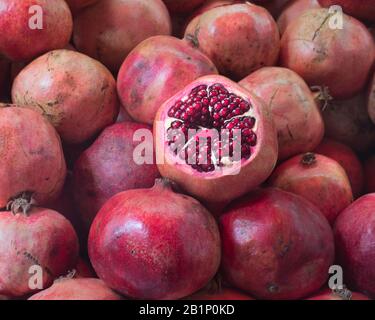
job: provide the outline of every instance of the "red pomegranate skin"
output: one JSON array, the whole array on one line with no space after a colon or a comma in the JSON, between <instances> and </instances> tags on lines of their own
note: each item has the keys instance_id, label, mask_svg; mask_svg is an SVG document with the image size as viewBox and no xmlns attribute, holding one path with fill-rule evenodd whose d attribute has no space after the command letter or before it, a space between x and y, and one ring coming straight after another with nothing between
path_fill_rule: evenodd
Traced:
<instances>
[{"instance_id":1,"label":"red pomegranate skin","mask_svg":"<svg viewBox=\"0 0 375 320\"><path fill-rule=\"evenodd\" d=\"M231 285L261 299L298 299L308 295L319 289L327 279L329 267L332 265L334 257L334 247L332 231L327 221L317 208L301 197L278 189L271 188L257 191L233 203L220 220L220 226L222 241L222 272Z\"/></svg>"},{"instance_id":2,"label":"red pomegranate skin","mask_svg":"<svg viewBox=\"0 0 375 320\"><path fill-rule=\"evenodd\" d=\"M248 76L238 83L249 91L253 92L265 102L270 107L278 134L279 152L279 160L283 160L300 153L313 150L322 140L324 133L324 123L318 106L310 89L301 77L297 74L289 69L277 67L266 67L258 70Z\"/></svg>"},{"instance_id":3,"label":"red pomegranate skin","mask_svg":"<svg viewBox=\"0 0 375 320\"><path fill-rule=\"evenodd\" d=\"M73 14L75 14L84 8L93 4L96 2L100 1L98 0L65 0L69 6Z\"/></svg>"},{"instance_id":4,"label":"red pomegranate skin","mask_svg":"<svg viewBox=\"0 0 375 320\"><path fill-rule=\"evenodd\" d=\"M313 296L308 298L307 300L371 300L366 296L360 293L355 292L351 292L351 298L349 299L338 294L334 292L330 289L325 289L314 295Z\"/></svg>"},{"instance_id":5,"label":"red pomegranate skin","mask_svg":"<svg viewBox=\"0 0 375 320\"><path fill-rule=\"evenodd\" d=\"M211 59L218 69L220 73L235 80L239 80L261 67L274 65L278 59L280 39L277 25L270 14L262 7L247 2L242 4L236 4L218 7L210 10L194 18L189 24L185 32L185 40L198 48Z\"/></svg>"},{"instance_id":6,"label":"red pomegranate skin","mask_svg":"<svg viewBox=\"0 0 375 320\"><path fill-rule=\"evenodd\" d=\"M196 200L187 196L175 193L162 181L157 181L156 185L151 189L132 190L117 194L105 204L95 219L89 234L89 256L95 270L99 277L108 285L115 290L127 296L138 299L154 299L161 300L178 299L188 296L202 288L213 278L220 264L220 238L218 228L214 219L208 211Z\"/></svg>"},{"instance_id":7,"label":"red pomegranate skin","mask_svg":"<svg viewBox=\"0 0 375 320\"><path fill-rule=\"evenodd\" d=\"M48 51L64 48L68 43L72 34L73 24L71 12L65 1L61 0L0 0L0 32L2 36L0 40L0 53L11 60L18 61L28 61ZM42 12L34 10L29 13L31 6L38 6L42 8ZM42 21L43 25L41 29L34 26L38 21ZM35 15L39 20L34 20ZM29 27L32 22L33 28Z\"/></svg>"},{"instance_id":8,"label":"red pomegranate skin","mask_svg":"<svg viewBox=\"0 0 375 320\"><path fill-rule=\"evenodd\" d=\"M121 296L117 294L105 285L104 282L99 279L91 278L85 278L83 279L65 279L57 281L49 288L31 296L28 300L124 300Z\"/></svg>"},{"instance_id":9,"label":"red pomegranate skin","mask_svg":"<svg viewBox=\"0 0 375 320\"><path fill-rule=\"evenodd\" d=\"M142 41L152 36L159 35L170 35L172 31L171 20L167 9L161 0L107 0L100 1L82 11L76 16L74 25L73 40L75 45L80 52L84 53L101 62L109 68L113 73L117 73L126 56Z\"/></svg>"},{"instance_id":10,"label":"red pomegranate skin","mask_svg":"<svg viewBox=\"0 0 375 320\"><path fill-rule=\"evenodd\" d=\"M85 259L81 258L79 258L78 262L75 267L74 270L75 272L74 277L77 278L95 278L96 276L94 271L91 265Z\"/></svg>"},{"instance_id":11,"label":"red pomegranate skin","mask_svg":"<svg viewBox=\"0 0 375 320\"><path fill-rule=\"evenodd\" d=\"M331 28L330 24L335 18L326 8L309 10L299 17L285 32L282 37L281 44L280 61L281 65L296 72L311 86L326 86L333 97L337 99L347 99L360 92L366 84L375 59L375 45L371 35L365 26L359 21L347 15L342 15L343 23L343 28Z\"/></svg>"},{"instance_id":12,"label":"red pomegranate skin","mask_svg":"<svg viewBox=\"0 0 375 320\"><path fill-rule=\"evenodd\" d=\"M155 179L159 177L159 173L153 156L150 163L137 164L134 157L136 149L139 146L140 142L134 140L134 135L138 132L144 131L150 135L150 141L149 150L153 151L152 138L152 128L146 125L129 122L118 123L105 129L92 146L82 153L75 165L73 173L73 192L76 205L86 231L88 231L93 220L100 209L111 197L120 192L132 189L149 188L154 185Z\"/></svg>"},{"instance_id":13,"label":"red pomegranate skin","mask_svg":"<svg viewBox=\"0 0 375 320\"><path fill-rule=\"evenodd\" d=\"M69 144L77 144L85 142L107 126L115 122L118 114L119 103L116 91L116 82L111 73L100 63L89 57L77 52L69 50L54 50L38 58L21 71L14 81L12 89L12 101L40 112L52 123L60 135L63 141Z\"/></svg>"},{"instance_id":14,"label":"red pomegranate skin","mask_svg":"<svg viewBox=\"0 0 375 320\"><path fill-rule=\"evenodd\" d=\"M335 241L337 253L337 263L344 268L345 281L348 286L371 297L375 298L375 253L373 249L375 241L375 194L371 193L360 198L342 212L336 221L334 228Z\"/></svg>"},{"instance_id":15,"label":"red pomegranate skin","mask_svg":"<svg viewBox=\"0 0 375 320\"><path fill-rule=\"evenodd\" d=\"M61 145L60 139L53 127L40 115L34 111L12 105L0 105L0 192L0 208L4 208L11 199L24 192L31 192L34 202L39 205L44 205L56 199L60 194L63 187L66 174L66 167Z\"/></svg>"},{"instance_id":16,"label":"red pomegranate skin","mask_svg":"<svg viewBox=\"0 0 375 320\"><path fill-rule=\"evenodd\" d=\"M375 147L375 124L371 121L367 111L365 95L362 93L349 99L331 101L327 107L323 109L322 113L325 124L325 137L338 141L347 145L357 152L362 153L366 153L370 150Z\"/></svg>"},{"instance_id":17,"label":"red pomegranate skin","mask_svg":"<svg viewBox=\"0 0 375 320\"><path fill-rule=\"evenodd\" d=\"M313 152L323 155L332 159L338 162L344 169L349 179L352 188L353 194L355 198L359 197L362 193L364 186L364 173L363 166L360 160L354 151L349 147L339 142L329 139L325 138L322 142Z\"/></svg>"},{"instance_id":18,"label":"red pomegranate skin","mask_svg":"<svg viewBox=\"0 0 375 320\"><path fill-rule=\"evenodd\" d=\"M175 13L181 13L186 14L190 12L206 1L204 0L163 0L170 12Z\"/></svg>"},{"instance_id":19,"label":"red pomegranate skin","mask_svg":"<svg viewBox=\"0 0 375 320\"><path fill-rule=\"evenodd\" d=\"M65 274L77 264L79 247L77 236L73 227L68 220L57 212L49 209L41 208L32 208L28 215L20 214L15 214L6 211L0 213L0 255L2 258L0 262L0 294L16 297L20 297L33 292L29 287L29 280L31 276L29 269L31 266L38 265L42 267L43 271L43 287L46 288L51 285L54 279Z\"/></svg>"},{"instance_id":20,"label":"red pomegranate skin","mask_svg":"<svg viewBox=\"0 0 375 320\"><path fill-rule=\"evenodd\" d=\"M350 183L345 170L334 160L319 154L308 153L303 155L299 155L287 160L276 168L269 181L270 185L301 196L308 200L318 208L332 225L340 212L350 205L353 200L353 196Z\"/></svg>"},{"instance_id":21,"label":"red pomegranate skin","mask_svg":"<svg viewBox=\"0 0 375 320\"><path fill-rule=\"evenodd\" d=\"M218 74L216 67L206 56L180 39L168 36L155 36L144 41L135 48L128 56L125 60L119 72L117 84L118 91L121 102L130 116L138 122L152 124L158 110L163 103L193 81L202 76L213 74Z\"/></svg>"},{"instance_id":22,"label":"red pomegranate skin","mask_svg":"<svg viewBox=\"0 0 375 320\"><path fill-rule=\"evenodd\" d=\"M239 291L235 289L229 288L223 288L216 291L218 292L201 291L187 298L187 300L207 300L205 301L213 300L217 300L221 301L228 300L255 300L246 294Z\"/></svg>"},{"instance_id":23,"label":"red pomegranate skin","mask_svg":"<svg viewBox=\"0 0 375 320\"><path fill-rule=\"evenodd\" d=\"M374 73L369 84L368 92L367 97L367 107L370 118L374 124L375 122L375 73Z\"/></svg>"},{"instance_id":24,"label":"red pomegranate skin","mask_svg":"<svg viewBox=\"0 0 375 320\"><path fill-rule=\"evenodd\" d=\"M359 19L364 20L375 22L375 6L373 0L360 0L362 1L354 0L319 0L319 2L322 6L327 8L334 5L338 5L342 7L344 12L349 15L353 16Z\"/></svg>"},{"instance_id":25,"label":"red pomegranate skin","mask_svg":"<svg viewBox=\"0 0 375 320\"><path fill-rule=\"evenodd\" d=\"M212 205L216 203L225 204L253 189L257 187L269 177L275 166L277 159L278 149L277 138L271 114L260 99L227 78L220 76L205 76L193 82L163 104L159 110L154 123L154 134L158 168L162 176L176 182L188 193L194 196L204 202L208 202ZM256 118L257 124L254 129L257 135L257 143L252 153L251 159L241 159L240 168L237 172L237 166L221 168L217 166L214 172L200 172L192 168L191 166L176 160L177 158L168 146L168 142L164 138L167 127L167 123L170 119L168 113L170 109L176 101L180 101L184 97L188 96L192 89L204 84L209 86L217 83L221 84L231 93L244 98L249 102L252 107L250 111L252 116Z\"/></svg>"},{"instance_id":26,"label":"red pomegranate skin","mask_svg":"<svg viewBox=\"0 0 375 320\"><path fill-rule=\"evenodd\" d=\"M289 2L287 6L284 8L277 21L279 28L281 34L283 34L288 26L293 22L300 16L307 11L311 9L316 9L321 7L318 0L294 0Z\"/></svg>"},{"instance_id":27,"label":"red pomegranate skin","mask_svg":"<svg viewBox=\"0 0 375 320\"><path fill-rule=\"evenodd\" d=\"M365 185L365 189L366 193L375 193L375 156L371 156L367 159L366 160L364 165Z\"/></svg>"}]
</instances>

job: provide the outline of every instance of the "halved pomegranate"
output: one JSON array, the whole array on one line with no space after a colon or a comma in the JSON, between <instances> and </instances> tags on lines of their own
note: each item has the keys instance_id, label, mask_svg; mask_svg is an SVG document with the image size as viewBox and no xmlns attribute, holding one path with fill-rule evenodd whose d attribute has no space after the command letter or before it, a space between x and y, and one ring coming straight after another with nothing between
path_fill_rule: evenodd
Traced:
<instances>
[{"instance_id":1,"label":"halved pomegranate","mask_svg":"<svg viewBox=\"0 0 375 320\"><path fill-rule=\"evenodd\" d=\"M229 201L260 185L271 173L277 161L278 149L276 133L269 110L259 99L227 78L215 75L202 77L193 82L162 105L156 117L154 125L158 165L161 175L176 181L186 191L202 200L212 203Z\"/></svg>"}]
</instances>

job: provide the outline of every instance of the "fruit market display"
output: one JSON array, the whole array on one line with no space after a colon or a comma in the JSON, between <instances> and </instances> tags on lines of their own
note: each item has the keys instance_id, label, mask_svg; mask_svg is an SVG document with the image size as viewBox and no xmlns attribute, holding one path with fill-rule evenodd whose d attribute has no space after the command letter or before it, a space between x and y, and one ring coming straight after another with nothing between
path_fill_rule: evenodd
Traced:
<instances>
[{"instance_id":1,"label":"fruit market display","mask_svg":"<svg viewBox=\"0 0 375 320\"><path fill-rule=\"evenodd\" d=\"M268 0L262 1L210 0L0 0L0 300L370 300L375 298L375 0ZM332 268L338 270L336 283L332 285Z\"/></svg>"}]
</instances>

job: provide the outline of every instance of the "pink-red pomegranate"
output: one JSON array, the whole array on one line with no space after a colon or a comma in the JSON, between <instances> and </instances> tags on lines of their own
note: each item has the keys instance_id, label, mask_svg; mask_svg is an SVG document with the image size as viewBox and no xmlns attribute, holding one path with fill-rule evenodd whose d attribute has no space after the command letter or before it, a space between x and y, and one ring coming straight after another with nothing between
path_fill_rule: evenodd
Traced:
<instances>
[{"instance_id":1,"label":"pink-red pomegranate","mask_svg":"<svg viewBox=\"0 0 375 320\"><path fill-rule=\"evenodd\" d=\"M13 102L36 110L45 116L54 126L62 138L64 142L72 144L82 143L92 137L105 127L113 123L117 117L119 105L116 90L116 82L112 75L103 65L91 58L75 51L67 50L54 50L38 58L21 71L14 81L12 89L12 98Z\"/></svg>"},{"instance_id":2,"label":"pink-red pomegranate","mask_svg":"<svg viewBox=\"0 0 375 320\"><path fill-rule=\"evenodd\" d=\"M368 112L371 120L372 120L373 123L375 123L375 72L370 82L368 90L367 103Z\"/></svg>"},{"instance_id":3,"label":"pink-red pomegranate","mask_svg":"<svg viewBox=\"0 0 375 320\"><path fill-rule=\"evenodd\" d=\"M296 156L286 161L277 167L271 177L269 182L271 186L285 190L299 195L308 200L318 208L328 220L332 224L341 211L350 205L353 200L353 196L350 183L345 170L334 160L319 154L309 153Z\"/></svg>"},{"instance_id":4,"label":"pink-red pomegranate","mask_svg":"<svg viewBox=\"0 0 375 320\"><path fill-rule=\"evenodd\" d=\"M176 182L187 192L207 202L225 202L230 201L256 187L266 180L271 173L276 163L278 150L276 133L270 113L261 100L229 79L221 76L205 76L193 82L166 102L160 109L156 117L154 126L157 162L161 175Z\"/></svg>"},{"instance_id":5,"label":"pink-red pomegranate","mask_svg":"<svg viewBox=\"0 0 375 320\"><path fill-rule=\"evenodd\" d=\"M30 199L26 194L24 198L19 198L14 201L11 206L11 211L0 212L0 236L1 240L0 245L0 294L16 297L20 297L33 292L36 288L30 285L35 285L32 276L37 277L40 272L40 284L45 288L51 285L54 279L65 274L76 265L78 258L78 252L79 248L77 236L73 227L68 220L57 212L49 209L30 207ZM30 268L40 267L40 271L33 269Z\"/></svg>"},{"instance_id":6,"label":"pink-red pomegranate","mask_svg":"<svg viewBox=\"0 0 375 320\"><path fill-rule=\"evenodd\" d=\"M322 140L324 133L324 123L318 106L310 89L299 75L288 69L277 67L267 67L257 70L238 83L249 91L253 92L265 102L270 108L272 113L278 136L279 150L279 159L286 159L297 154L313 150Z\"/></svg>"},{"instance_id":7,"label":"pink-red pomegranate","mask_svg":"<svg viewBox=\"0 0 375 320\"><path fill-rule=\"evenodd\" d=\"M309 10L299 17L295 21L284 33L281 42L281 52L280 59L281 65L296 72L311 86L323 86L328 87L330 94L337 99L348 98L361 91L365 86L375 59L375 45L371 35L365 26L359 21L345 14L332 13L326 8Z\"/></svg>"},{"instance_id":8,"label":"pink-red pomegranate","mask_svg":"<svg viewBox=\"0 0 375 320\"><path fill-rule=\"evenodd\" d=\"M323 285L328 276L328 269L332 265L334 257L334 247L332 231L327 221L317 208L301 197L278 189L271 189L257 190L257 191L233 203L221 218L220 222L222 242L222 271L230 284L260 299L297 299L313 293Z\"/></svg>"},{"instance_id":9,"label":"pink-red pomegranate","mask_svg":"<svg viewBox=\"0 0 375 320\"><path fill-rule=\"evenodd\" d=\"M69 42L72 32L73 25L72 16L68 6L64 0L0 0L0 32L2 35L0 41L0 53L10 59L17 61L27 61L39 55L51 50L64 48Z\"/></svg>"},{"instance_id":10,"label":"pink-red pomegranate","mask_svg":"<svg viewBox=\"0 0 375 320\"><path fill-rule=\"evenodd\" d=\"M28 192L32 194L33 200L39 205L45 205L59 196L63 187L66 174L66 167L60 140L54 128L40 115L34 111L12 105L0 105L0 208L4 208L11 199L24 192Z\"/></svg>"},{"instance_id":11,"label":"pink-red pomegranate","mask_svg":"<svg viewBox=\"0 0 375 320\"><path fill-rule=\"evenodd\" d=\"M204 0L163 0L163 1L171 12L176 13L181 13L186 14L190 12L196 8L200 5L206 1Z\"/></svg>"},{"instance_id":12,"label":"pink-red pomegranate","mask_svg":"<svg viewBox=\"0 0 375 320\"><path fill-rule=\"evenodd\" d=\"M230 288L227 288L223 287L225 288L220 288L216 290L211 291L209 290L203 290L187 298L187 300L208 300L206 301L213 300L254 300L253 298L246 294L234 289Z\"/></svg>"},{"instance_id":13,"label":"pink-red pomegranate","mask_svg":"<svg viewBox=\"0 0 375 320\"><path fill-rule=\"evenodd\" d=\"M375 157L374 155L366 159L364 166L365 180L365 189L366 193L375 193Z\"/></svg>"},{"instance_id":14,"label":"pink-red pomegranate","mask_svg":"<svg viewBox=\"0 0 375 320\"><path fill-rule=\"evenodd\" d=\"M93 4L96 2L100 1L98 0L65 0L69 6L73 14L75 14L84 8Z\"/></svg>"},{"instance_id":15,"label":"pink-red pomegranate","mask_svg":"<svg viewBox=\"0 0 375 320\"><path fill-rule=\"evenodd\" d=\"M105 285L104 282L99 279L89 278L85 278L83 279L65 279L57 280L51 287L36 294L30 297L28 300L123 300L123 298Z\"/></svg>"},{"instance_id":16,"label":"pink-red pomegranate","mask_svg":"<svg viewBox=\"0 0 375 320\"><path fill-rule=\"evenodd\" d=\"M355 198L359 197L362 193L364 185L364 177L363 168L362 164L360 160L353 150L349 147L339 142L329 139L324 139L320 145L313 152L326 156L338 162L344 169L349 179L352 188L353 194Z\"/></svg>"},{"instance_id":17,"label":"pink-red pomegranate","mask_svg":"<svg viewBox=\"0 0 375 320\"><path fill-rule=\"evenodd\" d=\"M192 20L187 27L185 34L185 40L198 48L212 60L220 72L222 74L237 80L242 79L250 73L264 66L274 65L277 60L279 52L279 34L277 25L267 10L262 7L247 2L242 4L236 4L218 7L205 12Z\"/></svg>"},{"instance_id":18,"label":"pink-red pomegranate","mask_svg":"<svg viewBox=\"0 0 375 320\"><path fill-rule=\"evenodd\" d=\"M105 204L95 219L89 234L89 255L94 268L99 277L108 285L115 290L127 296L139 299L178 299L192 294L205 286L213 277L217 271L220 261L220 238L218 228L212 215L195 199L173 192L169 181L157 180L155 186L151 189L132 190L117 194Z\"/></svg>"},{"instance_id":19,"label":"pink-red pomegranate","mask_svg":"<svg viewBox=\"0 0 375 320\"><path fill-rule=\"evenodd\" d=\"M327 8L331 6L337 5L342 7L343 11L347 14L355 17L359 19L375 22L375 4L373 0L319 0L319 3L323 6Z\"/></svg>"},{"instance_id":20,"label":"pink-red pomegranate","mask_svg":"<svg viewBox=\"0 0 375 320\"><path fill-rule=\"evenodd\" d=\"M373 298L375 297L375 251L373 250L375 241L375 194L371 193L360 198L342 212L336 221L334 229L336 249L337 253L337 263L344 268L344 277L345 282L349 287L364 293Z\"/></svg>"},{"instance_id":21,"label":"pink-red pomegranate","mask_svg":"<svg viewBox=\"0 0 375 320\"><path fill-rule=\"evenodd\" d=\"M155 36L144 41L135 48L128 56L123 63L118 76L117 86L120 99L127 112L134 120L144 123L152 124L158 110L163 103L193 81L202 76L219 73L211 61L203 54L180 39L168 36Z\"/></svg>"},{"instance_id":22,"label":"pink-red pomegranate","mask_svg":"<svg viewBox=\"0 0 375 320\"><path fill-rule=\"evenodd\" d=\"M277 21L277 23L279 27L280 33L283 34L288 26L293 22L300 16L307 11L311 9L321 8L321 7L318 0L294 0L290 2L289 2L280 15Z\"/></svg>"},{"instance_id":23,"label":"pink-red pomegranate","mask_svg":"<svg viewBox=\"0 0 375 320\"><path fill-rule=\"evenodd\" d=\"M74 23L74 31L73 40L78 50L101 62L109 68L109 69L116 74L124 60L131 50L144 40L152 36L159 35L168 35L172 32L171 20L168 12L162 0L107 0L100 1L80 12L76 17Z\"/></svg>"},{"instance_id":24,"label":"pink-red pomegranate","mask_svg":"<svg viewBox=\"0 0 375 320\"><path fill-rule=\"evenodd\" d=\"M335 100L330 102L326 108L324 108L322 113L325 124L325 133L326 137L336 140L347 145L356 151L362 153L368 152L370 150L375 147L375 124L370 119L367 110L365 94L359 94L350 99L342 100Z\"/></svg>"},{"instance_id":25,"label":"pink-red pomegranate","mask_svg":"<svg viewBox=\"0 0 375 320\"><path fill-rule=\"evenodd\" d=\"M309 298L306 300L370 300L368 297L360 293L354 292L352 292L346 288L345 288L341 290L337 290L325 289Z\"/></svg>"},{"instance_id":26,"label":"pink-red pomegranate","mask_svg":"<svg viewBox=\"0 0 375 320\"><path fill-rule=\"evenodd\" d=\"M123 122L111 126L105 129L92 146L82 153L75 165L73 174L74 194L75 202L86 231L88 231L93 219L105 202L117 193L131 189L148 188L153 186L156 178L160 176L155 161L153 143L152 128L146 125L129 122Z\"/></svg>"}]
</instances>

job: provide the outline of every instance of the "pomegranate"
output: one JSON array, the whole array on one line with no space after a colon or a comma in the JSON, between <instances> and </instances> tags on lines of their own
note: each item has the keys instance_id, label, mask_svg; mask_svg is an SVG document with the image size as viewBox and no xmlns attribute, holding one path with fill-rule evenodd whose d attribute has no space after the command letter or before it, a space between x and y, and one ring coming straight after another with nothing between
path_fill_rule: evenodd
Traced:
<instances>
[{"instance_id":1,"label":"pomegranate","mask_svg":"<svg viewBox=\"0 0 375 320\"><path fill-rule=\"evenodd\" d=\"M64 274L76 265L78 258L78 252L79 248L77 236L72 226L69 221L57 212L49 209L39 208L32 208L30 202L30 197L25 194L23 198L15 199L11 206L12 211L0 212L0 235L1 239L0 248L0 294L17 297L23 296L36 290L30 285L32 280L31 278L35 272L31 267L39 266L42 272L41 277L43 288L49 287L55 278Z\"/></svg>"},{"instance_id":2,"label":"pomegranate","mask_svg":"<svg viewBox=\"0 0 375 320\"><path fill-rule=\"evenodd\" d=\"M162 180L157 180L155 186L151 189L130 190L118 194L112 198L104 205L94 221L89 236L89 255L94 268L101 279L112 288L124 295L139 299L177 299L190 295L205 286L214 276L219 266L220 260L220 236L215 220L207 210L195 199L173 192L168 181Z\"/></svg>"},{"instance_id":3,"label":"pomegranate","mask_svg":"<svg viewBox=\"0 0 375 320\"><path fill-rule=\"evenodd\" d=\"M373 193L364 196L355 201L352 205L345 209L339 216L335 224L334 230L338 264L342 266L344 270L345 280L349 287L364 293L371 297L375 298L375 251L372 249L375 242L375 194Z\"/></svg>"},{"instance_id":4,"label":"pomegranate","mask_svg":"<svg viewBox=\"0 0 375 320\"><path fill-rule=\"evenodd\" d=\"M54 283L51 287L32 296L27 300L124 300L121 296L117 294L105 285L104 282L98 279L90 278L85 278L83 279L62 279Z\"/></svg>"},{"instance_id":5,"label":"pomegranate","mask_svg":"<svg viewBox=\"0 0 375 320\"><path fill-rule=\"evenodd\" d=\"M279 28L281 34L283 34L288 26L293 22L300 16L307 11L311 9L321 8L321 7L318 0L294 0L288 3L288 4L282 12L279 17L277 21Z\"/></svg>"},{"instance_id":6,"label":"pomegranate","mask_svg":"<svg viewBox=\"0 0 375 320\"><path fill-rule=\"evenodd\" d=\"M241 300L255 300L246 294L234 289L228 288L222 288L215 291L201 291L187 298L187 300Z\"/></svg>"},{"instance_id":7,"label":"pomegranate","mask_svg":"<svg viewBox=\"0 0 375 320\"><path fill-rule=\"evenodd\" d=\"M68 6L64 0L0 0L0 32L2 35L0 39L0 53L10 59L17 61L31 60L37 56L51 50L64 48L69 42L72 32L73 25L72 16Z\"/></svg>"},{"instance_id":8,"label":"pomegranate","mask_svg":"<svg viewBox=\"0 0 375 320\"><path fill-rule=\"evenodd\" d=\"M360 293L352 292L345 288L341 290L337 290L325 289L313 296L308 298L307 300L370 300L368 297Z\"/></svg>"},{"instance_id":9,"label":"pomegranate","mask_svg":"<svg viewBox=\"0 0 375 320\"><path fill-rule=\"evenodd\" d=\"M286 159L297 154L313 150L322 140L324 133L324 123L320 111L312 93L302 78L292 71L288 69L276 67L266 67L258 70L242 80L238 83L248 90L253 92L265 102L270 107L278 134L279 152L279 159Z\"/></svg>"},{"instance_id":10,"label":"pomegranate","mask_svg":"<svg viewBox=\"0 0 375 320\"><path fill-rule=\"evenodd\" d=\"M176 13L185 13L185 14L190 12L196 8L200 5L206 1L204 0L163 0L163 1L171 12Z\"/></svg>"},{"instance_id":11,"label":"pomegranate","mask_svg":"<svg viewBox=\"0 0 375 320\"><path fill-rule=\"evenodd\" d=\"M65 0L69 6L72 12L73 13L75 14L84 8L97 2L100 0Z\"/></svg>"},{"instance_id":12,"label":"pomegranate","mask_svg":"<svg viewBox=\"0 0 375 320\"><path fill-rule=\"evenodd\" d=\"M349 179L352 188L353 194L356 198L362 194L364 183L364 178L363 167L361 162L358 157L351 148L339 142L329 139L324 139L320 145L316 148L314 152L323 155L332 159L338 162L344 169Z\"/></svg>"},{"instance_id":13,"label":"pomegranate","mask_svg":"<svg viewBox=\"0 0 375 320\"><path fill-rule=\"evenodd\" d=\"M350 182L344 169L336 161L322 155L310 153L296 156L284 162L276 168L269 181L270 185L299 195L310 201L312 204L316 205L329 221L332 224L341 211L351 204L353 197Z\"/></svg>"},{"instance_id":14,"label":"pomegranate","mask_svg":"<svg viewBox=\"0 0 375 320\"><path fill-rule=\"evenodd\" d=\"M73 40L78 50L100 61L109 68L112 72L117 73L126 56L130 53L131 50L144 40L152 36L159 35L168 35L172 32L171 20L167 10L162 0L107 0L100 1L80 12L75 19Z\"/></svg>"},{"instance_id":15,"label":"pomegranate","mask_svg":"<svg viewBox=\"0 0 375 320\"><path fill-rule=\"evenodd\" d=\"M279 52L279 34L277 26L271 15L262 7L247 2L242 4L236 4L218 7L212 9L194 18L189 24L185 32L185 40L198 48L212 60L220 72L220 73L238 80L243 78L253 71L258 69L263 66L269 66L275 64L277 60Z\"/></svg>"},{"instance_id":16,"label":"pomegranate","mask_svg":"<svg viewBox=\"0 0 375 320\"><path fill-rule=\"evenodd\" d=\"M309 10L299 17L285 32L282 36L280 61L282 66L289 68L296 72L311 86L327 86L332 96L338 99L348 98L361 91L365 85L375 58L375 45L371 35L365 26L356 19L346 15L339 15L322 8ZM342 26L335 25L342 21Z\"/></svg>"},{"instance_id":17,"label":"pomegranate","mask_svg":"<svg viewBox=\"0 0 375 320\"><path fill-rule=\"evenodd\" d=\"M131 117L136 121L146 123L152 124L158 110L163 103L187 85L201 76L218 73L217 69L211 61L199 51L191 47L185 42L176 38L168 36L155 36L144 41L135 48L128 56L123 63L119 73L117 86L119 95L123 105Z\"/></svg>"},{"instance_id":18,"label":"pomegranate","mask_svg":"<svg viewBox=\"0 0 375 320\"><path fill-rule=\"evenodd\" d=\"M271 173L277 160L277 139L271 116L268 110L258 98L225 77L219 76L205 76L193 82L166 102L160 108L155 120L154 131L158 165L161 175L177 182L187 192L207 202L227 202L239 196L256 187L266 180Z\"/></svg>"},{"instance_id":19,"label":"pomegranate","mask_svg":"<svg viewBox=\"0 0 375 320\"><path fill-rule=\"evenodd\" d=\"M145 125L128 122L124 122L107 127L90 148L83 152L75 165L73 177L75 202L83 222L85 231L88 231L95 216L105 202L117 193L131 189L148 188L153 186L156 178L160 176L153 155L153 143L151 127ZM139 141L136 135L147 136L145 142ZM148 149L145 156L143 154L144 149ZM151 155L147 153L151 150ZM146 159L148 155L151 159Z\"/></svg>"},{"instance_id":20,"label":"pomegranate","mask_svg":"<svg viewBox=\"0 0 375 320\"><path fill-rule=\"evenodd\" d=\"M60 140L56 132L53 128L44 118L34 111L9 105L0 105L0 179L1 183L0 190L0 208L4 208L11 199L24 192L28 192L32 194L33 200L39 205L44 205L57 198L62 190L66 174L66 167Z\"/></svg>"},{"instance_id":21,"label":"pomegranate","mask_svg":"<svg viewBox=\"0 0 375 320\"><path fill-rule=\"evenodd\" d=\"M334 247L332 231L327 221L317 208L301 197L278 189L272 189L257 190L257 191L233 203L221 217L220 221L222 244L222 269L225 277L230 284L255 296L262 299L297 299L313 293L323 285L328 276L328 271L334 259Z\"/></svg>"},{"instance_id":22,"label":"pomegranate","mask_svg":"<svg viewBox=\"0 0 375 320\"><path fill-rule=\"evenodd\" d=\"M374 155L366 159L364 167L365 177L365 191L368 193L375 193L375 157Z\"/></svg>"},{"instance_id":23,"label":"pomegranate","mask_svg":"<svg viewBox=\"0 0 375 320\"><path fill-rule=\"evenodd\" d=\"M22 105L38 111L46 117L55 127L64 141L71 144L81 143L92 137L102 129L115 121L118 113L118 101L115 80L109 71L100 63L80 53L69 50L56 50L48 53L35 60L20 72L13 83L12 92L12 99L14 103Z\"/></svg>"},{"instance_id":24,"label":"pomegranate","mask_svg":"<svg viewBox=\"0 0 375 320\"><path fill-rule=\"evenodd\" d=\"M368 88L367 104L368 112L373 123L375 123L375 72L373 76L372 75L372 80L370 81L369 90Z\"/></svg>"},{"instance_id":25,"label":"pomegranate","mask_svg":"<svg viewBox=\"0 0 375 320\"><path fill-rule=\"evenodd\" d=\"M329 103L328 107L323 110L323 117L325 124L325 133L327 137L343 143L347 145L356 151L362 153L367 152L375 146L375 125L370 119L367 111L365 98L364 94L359 94L350 99L342 100L335 100Z\"/></svg>"},{"instance_id":26,"label":"pomegranate","mask_svg":"<svg viewBox=\"0 0 375 320\"><path fill-rule=\"evenodd\" d=\"M375 6L373 0L359 0L361 1L355 0L319 0L320 4L325 7L329 7L334 5L338 5L342 7L344 12L349 15L353 16L359 19L367 20L375 22Z\"/></svg>"}]
</instances>

